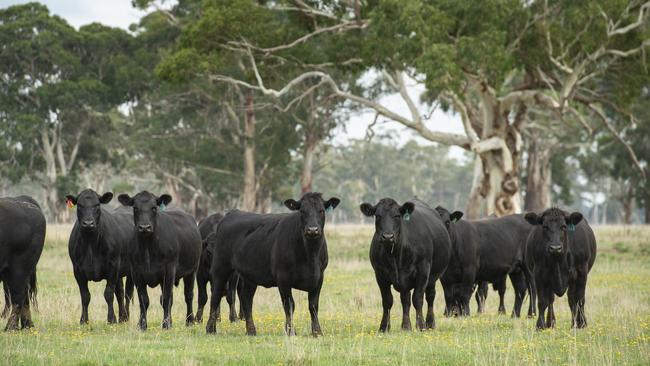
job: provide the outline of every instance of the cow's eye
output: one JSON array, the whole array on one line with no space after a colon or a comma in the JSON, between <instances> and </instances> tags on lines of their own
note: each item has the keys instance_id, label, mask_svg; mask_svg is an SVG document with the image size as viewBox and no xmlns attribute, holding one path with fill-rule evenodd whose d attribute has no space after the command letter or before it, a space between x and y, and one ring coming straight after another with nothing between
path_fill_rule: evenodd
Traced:
<instances>
[{"instance_id":1,"label":"cow's eye","mask_svg":"<svg viewBox=\"0 0 650 366\"><path fill-rule=\"evenodd\" d=\"M152 207L152 211L155 212L157 211L157 207L153 206L155 207Z\"/></svg>"},{"instance_id":2,"label":"cow's eye","mask_svg":"<svg viewBox=\"0 0 650 366\"><path fill-rule=\"evenodd\" d=\"M549 230L549 227L545 225L543 226L543 230Z\"/></svg>"},{"instance_id":3,"label":"cow's eye","mask_svg":"<svg viewBox=\"0 0 650 366\"><path fill-rule=\"evenodd\" d=\"M564 232L567 228L564 224L561 228Z\"/></svg>"}]
</instances>

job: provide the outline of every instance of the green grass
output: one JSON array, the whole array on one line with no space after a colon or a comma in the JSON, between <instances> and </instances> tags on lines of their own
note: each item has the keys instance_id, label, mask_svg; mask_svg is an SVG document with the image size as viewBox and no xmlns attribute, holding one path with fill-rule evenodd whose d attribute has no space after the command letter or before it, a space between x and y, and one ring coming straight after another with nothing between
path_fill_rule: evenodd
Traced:
<instances>
[{"instance_id":1,"label":"green grass","mask_svg":"<svg viewBox=\"0 0 650 366\"><path fill-rule=\"evenodd\" d=\"M152 302L149 312L149 331L143 333L137 330L135 317L127 324L111 326L106 324L106 306L102 296L103 284L91 284L90 326L79 326L80 301L67 253L67 237L70 227L50 227L45 249L38 268L40 311L34 314L35 329L23 332L0 333L0 364L139 364L179 364L183 365L218 364L435 364L445 365L524 364L601 364L614 365L629 364L650 365L650 228L628 227L598 227L599 255L588 281L586 308L589 327L578 332L570 328L570 313L565 298L556 300L557 324L554 330L536 331L534 319L514 319L496 313L498 296L490 290L486 313L463 319L447 319L442 316L443 298L439 287L435 306L437 330L425 332L399 330L401 307L396 293L392 317L393 331L386 335L377 333L381 312L381 301L367 255L372 228L355 226L328 226L330 263L321 297L320 317L325 337L311 339L306 294L295 290L297 338L283 335L284 316L276 289L258 289L253 310L259 336L246 337L243 323L218 323L217 335L206 335L204 324L188 328L182 323L185 307L180 287L175 292L174 325L171 331L160 330L162 311L157 301L159 290L150 290ZM508 289L507 307L513 306L512 290ZM137 314L137 300L131 310Z\"/></svg>"}]
</instances>

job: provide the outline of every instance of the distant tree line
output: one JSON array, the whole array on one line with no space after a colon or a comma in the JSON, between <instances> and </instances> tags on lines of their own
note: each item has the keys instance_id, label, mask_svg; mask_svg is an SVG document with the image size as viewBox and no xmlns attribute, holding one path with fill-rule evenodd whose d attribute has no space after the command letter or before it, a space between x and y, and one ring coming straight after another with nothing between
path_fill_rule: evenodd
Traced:
<instances>
[{"instance_id":1,"label":"distant tree line","mask_svg":"<svg viewBox=\"0 0 650 366\"><path fill-rule=\"evenodd\" d=\"M166 190L176 203L200 217L213 210L235 207L265 213L279 200L312 190L339 191L345 186L340 220L358 221L357 203L391 194L402 200L414 195L466 211L467 217L541 209L547 206L592 201L591 208L614 200L622 221L632 222L637 206L643 209L646 222L650 221L649 147L650 117L647 110L650 88L647 57L650 2L642 1L443 1L399 0L367 1L332 1L180 0L176 2L135 0L133 5L148 12L127 31L95 23L75 29L37 2L0 9L0 190L16 192L22 187L37 187L50 219L69 219L62 203L64 195L86 187L131 191L144 188ZM331 139L353 112L374 111L377 117L407 127L438 146L398 145L389 141L357 141L334 146ZM465 134L433 131L406 86L414 81L427 87L420 102L458 114ZM398 94L409 108L410 115L402 116L380 101L387 94ZM467 160L449 159L446 146L459 146L467 151Z\"/></svg>"}]
</instances>

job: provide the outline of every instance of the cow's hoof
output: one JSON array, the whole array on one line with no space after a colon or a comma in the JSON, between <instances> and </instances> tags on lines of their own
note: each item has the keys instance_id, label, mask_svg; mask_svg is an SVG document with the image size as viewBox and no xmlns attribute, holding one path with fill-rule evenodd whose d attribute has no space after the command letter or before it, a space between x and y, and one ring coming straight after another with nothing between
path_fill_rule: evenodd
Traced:
<instances>
[{"instance_id":1,"label":"cow's hoof","mask_svg":"<svg viewBox=\"0 0 650 366\"><path fill-rule=\"evenodd\" d=\"M208 323L206 326L206 333L209 334L215 334L216 332L216 324L209 322Z\"/></svg>"},{"instance_id":2,"label":"cow's hoof","mask_svg":"<svg viewBox=\"0 0 650 366\"><path fill-rule=\"evenodd\" d=\"M189 315L186 319L186 326L193 326L195 322L195 319L193 315Z\"/></svg>"},{"instance_id":3,"label":"cow's hoof","mask_svg":"<svg viewBox=\"0 0 650 366\"><path fill-rule=\"evenodd\" d=\"M146 331L147 329L147 324L148 323L140 321L138 325L138 329L141 331Z\"/></svg>"}]
</instances>

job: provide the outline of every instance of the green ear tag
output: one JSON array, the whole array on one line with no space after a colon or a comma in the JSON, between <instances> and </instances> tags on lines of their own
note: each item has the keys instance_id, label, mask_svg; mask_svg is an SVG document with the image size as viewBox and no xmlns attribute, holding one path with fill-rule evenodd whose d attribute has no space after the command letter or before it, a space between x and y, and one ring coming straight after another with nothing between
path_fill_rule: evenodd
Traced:
<instances>
[{"instance_id":1,"label":"green ear tag","mask_svg":"<svg viewBox=\"0 0 650 366\"><path fill-rule=\"evenodd\" d=\"M573 232L574 230L575 232L575 225L573 224L569 224L568 226L568 230Z\"/></svg>"},{"instance_id":2,"label":"green ear tag","mask_svg":"<svg viewBox=\"0 0 650 366\"><path fill-rule=\"evenodd\" d=\"M410 219L410 215L408 212L404 214L403 217L404 221L409 221Z\"/></svg>"},{"instance_id":3,"label":"green ear tag","mask_svg":"<svg viewBox=\"0 0 650 366\"><path fill-rule=\"evenodd\" d=\"M161 211L165 211L166 207L167 206L163 203L162 202L159 206L159 207Z\"/></svg>"},{"instance_id":4,"label":"green ear tag","mask_svg":"<svg viewBox=\"0 0 650 366\"><path fill-rule=\"evenodd\" d=\"M325 213L328 214L332 212L333 210L332 206L328 206L330 207L326 208Z\"/></svg>"}]
</instances>

